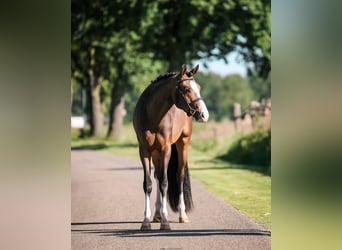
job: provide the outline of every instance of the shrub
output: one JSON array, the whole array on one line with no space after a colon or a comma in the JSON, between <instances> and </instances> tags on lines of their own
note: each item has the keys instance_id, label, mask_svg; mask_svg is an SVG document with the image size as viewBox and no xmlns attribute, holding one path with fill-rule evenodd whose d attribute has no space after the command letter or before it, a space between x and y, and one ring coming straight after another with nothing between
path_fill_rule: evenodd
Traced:
<instances>
[{"instance_id":1,"label":"shrub","mask_svg":"<svg viewBox=\"0 0 342 250\"><path fill-rule=\"evenodd\" d=\"M233 142L226 155L222 156L222 158L231 162L239 164L244 164L262 166L263 172L270 175L271 155L271 130L257 130L257 131L247 135L242 136L234 142Z\"/></svg>"}]
</instances>

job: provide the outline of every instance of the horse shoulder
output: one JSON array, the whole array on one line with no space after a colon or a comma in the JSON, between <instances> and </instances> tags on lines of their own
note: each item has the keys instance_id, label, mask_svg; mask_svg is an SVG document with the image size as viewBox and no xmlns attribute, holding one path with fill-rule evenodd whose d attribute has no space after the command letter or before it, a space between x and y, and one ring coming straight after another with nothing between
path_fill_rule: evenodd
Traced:
<instances>
[{"instance_id":1,"label":"horse shoulder","mask_svg":"<svg viewBox=\"0 0 342 250\"><path fill-rule=\"evenodd\" d=\"M175 115L173 124L172 129L172 143L175 143L181 137L187 136L191 135L191 126L189 126L189 122L193 121L192 120L190 116L189 118L184 111L179 110L178 109Z\"/></svg>"},{"instance_id":2,"label":"horse shoulder","mask_svg":"<svg viewBox=\"0 0 342 250\"><path fill-rule=\"evenodd\" d=\"M190 137L192 133L192 117L186 117L183 128L182 135L186 137Z\"/></svg>"}]
</instances>

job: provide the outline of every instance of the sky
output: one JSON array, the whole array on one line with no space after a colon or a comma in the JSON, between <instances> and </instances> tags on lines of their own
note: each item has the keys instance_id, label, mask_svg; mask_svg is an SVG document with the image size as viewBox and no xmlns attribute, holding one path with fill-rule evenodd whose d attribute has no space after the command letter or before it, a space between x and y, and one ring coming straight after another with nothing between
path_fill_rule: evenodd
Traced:
<instances>
[{"instance_id":1,"label":"sky","mask_svg":"<svg viewBox=\"0 0 342 250\"><path fill-rule=\"evenodd\" d=\"M236 61L236 57L239 55L235 52L231 52L227 57L228 63L227 65L223 60L219 60L211 61L212 62L207 61L208 68L207 70L203 65L203 61L204 62L207 60L198 60L193 63L196 64L194 65L199 64L200 68L199 67L200 72L206 72L210 71L218 74L222 76L224 76L232 74L239 74L244 77L248 74L247 73L246 67L243 62L240 62L240 63Z\"/></svg>"}]
</instances>

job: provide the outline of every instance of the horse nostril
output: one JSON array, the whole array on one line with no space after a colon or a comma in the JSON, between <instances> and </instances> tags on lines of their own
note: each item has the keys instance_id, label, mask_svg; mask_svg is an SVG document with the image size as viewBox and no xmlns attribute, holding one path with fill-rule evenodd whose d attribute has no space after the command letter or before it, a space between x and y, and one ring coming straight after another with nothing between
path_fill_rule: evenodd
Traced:
<instances>
[{"instance_id":1,"label":"horse nostril","mask_svg":"<svg viewBox=\"0 0 342 250\"><path fill-rule=\"evenodd\" d=\"M202 111L201 116L204 120L205 116L203 112Z\"/></svg>"}]
</instances>

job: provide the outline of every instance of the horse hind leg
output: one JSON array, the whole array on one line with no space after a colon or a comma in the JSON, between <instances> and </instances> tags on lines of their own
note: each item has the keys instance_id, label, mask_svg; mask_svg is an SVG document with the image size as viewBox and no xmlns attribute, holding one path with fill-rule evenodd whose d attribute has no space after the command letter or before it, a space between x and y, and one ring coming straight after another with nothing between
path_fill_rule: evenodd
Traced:
<instances>
[{"instance_id":1,"label":"horse hind leg","mask_svg":"<svg viewBox=\"0 0 342 250\"><path fill-rule=\"evenodd\" d=\"M188 223L189 221L188 217L185 211L185 207L184 198L183 192L181 192L179 198L179 207L178 205L179 211L179 223Z\"/></svg>"},{"instance_id":2,"label":"horse hind leg","mask_svg":"<svg viewBox=\"0 0 342 250\"><path fill-rule=\"evenodd\" d=\"M179 202L178 206L179 214L179 223L188 223L189 221L188 217L185 210L186 210L186 208L184 200L184 175L180 174L180 184L179 182L180 187Z\"/></svg>"},{"instance_id":3,"label":"horse hind leg","mask_svg":"<svg viewBox=\"0 0 342 250\"><path fill-rule=\"evenodd\" d=\"M191 188L190 179L189 175L187 162L186 161L185 167L181 169L179 177L180 181L179 183L180 185L179 206L178 204L179 214L179 222L182 223L188 223L189 219L186 213L192 209L193 205L192 197L191 192Z\"/></svg>"}]
</instances>

